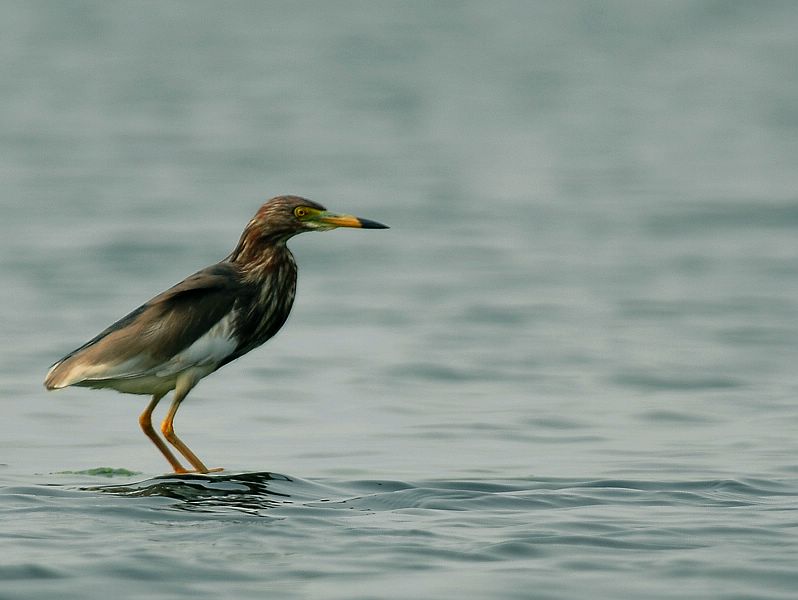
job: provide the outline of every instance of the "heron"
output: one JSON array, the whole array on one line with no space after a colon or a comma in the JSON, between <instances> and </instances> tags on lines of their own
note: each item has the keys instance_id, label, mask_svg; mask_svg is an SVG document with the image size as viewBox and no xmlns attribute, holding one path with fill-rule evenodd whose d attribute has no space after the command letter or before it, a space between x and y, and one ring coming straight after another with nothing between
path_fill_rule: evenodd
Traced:
<instances>
[{"instance_id":1,"label":"heron","mask_svg":"<svg viewBox=\"0 0 798 600\"><path fill-rule=\"evenodd\" d=\"M285 323L294 302L297 278L297 264L286 242L301 232L329 230L340 227L372 229L387 229L387 225L350 215L330 213L320 204L298 196L276 196L263 204L246 226L236 246L226 258L193 274L146 302L52 365L43 383L48 390L75 386L152 396L139 418L140 427L167 460L175 473L206 473L223 469L209 469L175 433L174 418L181 404L200 380L269 340ZM159 403L170 391L174 391L171 405L161 425L162 439L152 426L152 414ZM194 469L190 470L183 466L166 442L179 452Z\"/></svg>"}]
</instances>

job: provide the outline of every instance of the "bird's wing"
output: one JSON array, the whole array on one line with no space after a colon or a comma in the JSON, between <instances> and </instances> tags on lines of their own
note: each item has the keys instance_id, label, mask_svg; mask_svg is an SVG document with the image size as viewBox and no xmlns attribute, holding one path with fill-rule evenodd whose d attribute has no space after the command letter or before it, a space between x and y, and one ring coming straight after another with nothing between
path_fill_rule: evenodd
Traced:
<instances>
[{"instance_id":1,"label":"bird's wing","mask_svg":"<svg viewBox=\"0 0 798 600\"><path fill-rule=\"evenodd\" d=\"M129 378L155 374L160 376L178 370L178 365L192 366L185 361L193 361L197 365L205 358L211 361L218 359L236 343L218 343L231 333L233 306L242 288L240 274L235 266L229 263L218 263L194 274L149 301L110 326L91 340L65 357L51 368L44 385L50 388L63 387L90 380ZM220 336L206 348L208 356L202 357L203 348L191 350L195 342L212 330Z\"/></svg>"}]
</instances>

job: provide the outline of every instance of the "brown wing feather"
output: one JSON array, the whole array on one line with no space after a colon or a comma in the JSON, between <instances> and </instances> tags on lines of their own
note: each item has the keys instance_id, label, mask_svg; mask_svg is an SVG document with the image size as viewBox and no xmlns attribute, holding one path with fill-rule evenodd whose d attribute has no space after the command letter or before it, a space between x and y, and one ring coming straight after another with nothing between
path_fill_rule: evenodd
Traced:
<instances>
[{"instance_id":1,"label":"brown wing feather","mask_svg":"<svg viewBox=\"0 0 798 600\"><path fill-rule=\"evenodd\" d=\"M242 287L240 273L234 264L223 262L203 269L150 300L107 328L97 336L56 363L47 375L45 386L50 389L72 385L88 379L101 379L111 377L132 377L156 368L190 345L205 333L231 310Z\"/></svg>"}]
</instances>

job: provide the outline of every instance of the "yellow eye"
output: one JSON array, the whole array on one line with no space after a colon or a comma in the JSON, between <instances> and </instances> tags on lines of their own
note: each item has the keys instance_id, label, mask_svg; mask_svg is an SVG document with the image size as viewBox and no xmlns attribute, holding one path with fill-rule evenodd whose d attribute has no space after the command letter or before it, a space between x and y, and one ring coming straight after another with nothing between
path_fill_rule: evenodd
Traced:
<instances>
[{"instance_id":1,"label":"yellow eye","mask_svg":"<svg viewBox=\"0 0 798 600\"><path fill-rule=\"evenodd\" d=\"M303 207L296 207L294 211L295 216L299 218L302 218L308 215L308 209L307 209Z\"/></svg>"}]
</instances>

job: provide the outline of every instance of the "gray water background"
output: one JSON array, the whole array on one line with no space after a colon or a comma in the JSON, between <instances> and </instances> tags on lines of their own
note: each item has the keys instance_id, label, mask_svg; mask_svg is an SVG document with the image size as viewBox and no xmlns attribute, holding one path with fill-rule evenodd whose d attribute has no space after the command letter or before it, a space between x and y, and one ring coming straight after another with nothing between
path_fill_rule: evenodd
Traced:
<instances>
[{"instance_id":1,"label":"gray water background","mask_svg":"<svg viewBox=\"0 0 798 600\"><path fill-rule=\"evenodd\" d=\"M798 4L791 2L31 2L0 3L0 548L0 599L133 597L166 598L795 598L798 593L798 345ZM177 431L209 465L227 468L221 476L160 479L167 465L137 427L145 398L75 389L46 394L40 382L51 363L148 298L228 253L259 204L278 193L292 193L392 226L386 231L345 230L300 236L290 243L300 265L299 295L290 321L276 339L200 383L178 414ZM91 474L101 467L117 469L111 478Z\"/></svg>"}]
</instances>

